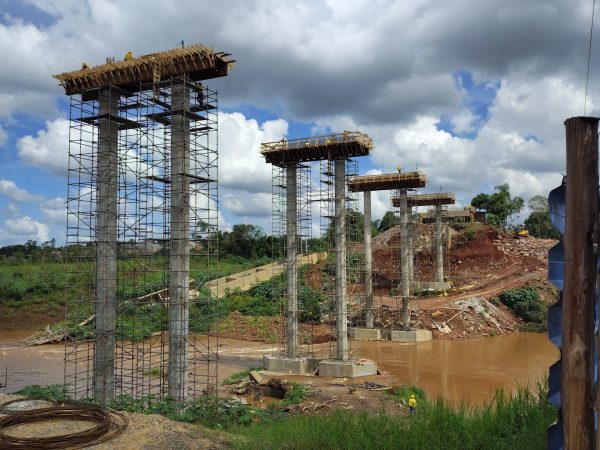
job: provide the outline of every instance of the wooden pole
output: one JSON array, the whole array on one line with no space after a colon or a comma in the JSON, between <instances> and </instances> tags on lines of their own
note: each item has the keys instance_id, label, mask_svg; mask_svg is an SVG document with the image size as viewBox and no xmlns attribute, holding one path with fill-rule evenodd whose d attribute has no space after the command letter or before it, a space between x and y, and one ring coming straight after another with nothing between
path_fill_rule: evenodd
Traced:
<instances>
[{"instance_id":1,"label":"wooden pole","mask_svg":"<svg viewBox=\"0 0 600 450\"><path fill-rule=\"evenodd\" d=\"M565 450L592 450L594 446L593 393L594 300L595 274L595 257L591 238L598 215L598 119L586 117L575 117L565 120L566 136L566 219L564 240L565 262L562 320L562 341L561 403L563 418L564 446Z\"/></svg>"}]
</instances>

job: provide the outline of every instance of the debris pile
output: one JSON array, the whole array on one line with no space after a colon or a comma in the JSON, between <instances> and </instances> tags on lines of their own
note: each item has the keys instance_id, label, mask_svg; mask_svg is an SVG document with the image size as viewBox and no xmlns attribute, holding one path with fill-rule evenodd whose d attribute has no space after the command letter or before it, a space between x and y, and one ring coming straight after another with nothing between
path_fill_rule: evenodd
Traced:
<instances>
[{"instance_id":1,"label":"debris pile","mask_svg":"<svg viewBox=\"0 0 600 450\"><path fill-rule=\"evenodd\" d=\"M556 245L558 241L551 239L540 239L529 236L516 239L510 236L504 235L498 235L497 239L494 240L494 245L506 255L512 257L534 257L546 262L549 249Z\"/></svg>"}]
</instances>

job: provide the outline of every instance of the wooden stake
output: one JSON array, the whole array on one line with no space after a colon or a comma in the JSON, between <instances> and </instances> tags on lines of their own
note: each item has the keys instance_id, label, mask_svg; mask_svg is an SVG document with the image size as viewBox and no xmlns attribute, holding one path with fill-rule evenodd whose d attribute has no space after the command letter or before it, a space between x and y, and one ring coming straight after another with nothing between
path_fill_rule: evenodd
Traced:
<instances>
[{"instance_id":1,"label":"wooden stake","mask_svg":"<svg viewBox=\"0 0 600 450\"><path fill-rule=\"evenodd\" d=\"M565 450L592 450L594 446L593 389L594 301L595 273L595 258L591 238L598 215L598 119L587 117L575 117L565 120L566 136L566 220L564 240L565 262L562 320L562 351L561 402L563 418L564 446Z\"/></svg>"}]
</instances>

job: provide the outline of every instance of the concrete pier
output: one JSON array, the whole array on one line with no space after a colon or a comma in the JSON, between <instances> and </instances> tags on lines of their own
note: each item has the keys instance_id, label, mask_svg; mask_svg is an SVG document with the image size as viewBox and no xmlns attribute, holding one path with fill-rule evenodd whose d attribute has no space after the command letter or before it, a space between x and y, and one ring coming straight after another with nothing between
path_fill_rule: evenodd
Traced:
<instances>
[{"instance_id":1,"label":"concrete pier","mask_svg":"<svg viewBox=\"0 0 600 450\"><path fill-rule=\"evenodd\" d=\"M295 358L298 354L298 293L297 289L298 273L297 244L296 246L297 234L297 165L294 162L286 167L286 223L287 245L287 294L286 317L286 356Z\"/></svg>"},{"instance_id":2,"label":"concrete pier","mask_svg":"<svg viewBox=\"0 0 600 450\"><path fill-rule=\"evenodd\" d=\"M187 346L189 323L189 256L190 184L188 175L190 167L190 120L185 114L190 108L189 90L185 85L183 79L179 79L172 87L171 176L170 236L169 281L169 347L168 370L168 396L177 401L185 401L185 389L187 373Z\"/></svg>"},{"instance_id":3,"label":"concrete pier","mask_svg":"<svg viewBox=\"0 0 600 450\"><path fill-rule=\"evenodd\" d=\"M409 279L411 283L414 281L414 242L416 227L416 225L413 220L413 208L408 205L407 208L407 227L408 238L407 236L408 244L408 267Z\"/></svg>"},{"instance_id":4,"label":"concrete pier","mask_svg":"<svg viewBox=\"0 0 600 450\"><path fill-rule=\"evenodd\" d=\"M401 289L401 299L402 303L401 312L401 326L403 330L410 330L410 311L409 307L410 285L410 265L409 261L410 257L408 223L407 191L403 189L399 191L400 207L400 259L401 281L400 287Z\"/></svg>"},{"instance_id":5,"label":"concrete pier","mask_svg":"<svg viewBox=\"0 0 600 450\"><path fill-rule=\"evenodd\" d=\"M373 292L372 269L372 252L371 235L372 231L371 210L371 191L364 191L364 241L365 275L365 324L366 328L373 328L374 324L373 309Z\"/></svg>"},{"instance_id":6,"label":"concrete pier","mask_svg":"<svg viewBox=\"0 0 600 450\"><path fill-rule=\"evenodd\" d=\"M97 260L96 268L95 335L94 368L94 397L97 404L104 406L115 398L115 347L117 274L117 229L118 207L117 195L118 189L118 122L110 119L118 116L119 95L108 88L102 88L99 93L98 147L96 232L97 240L96 252Z\"/></svg>"},{"instance_id":7,"label":"concrete pier","mask_svg":"<svg viewBox=\"0 0 600 450\"><path fill-rule=\"evenodd\" d=\"M346 361L348 357L347 313L346 253L346 237L345 202L346 192L345 167L346 163L345 159L337 159L335 162L335 179L334 183L335 205L335 232L336 274L335 284L336 294L336 359L340 361Z\"/></svg>"},{"instance_id":8,"label":"concrete pier","mask_svg":"<svg viewBox=\"0 0 600 450\"><path fill-rule=\"evenodd\" d=\"M435 239L436 261L436 282L444 282L443 254L443 245L442 222L442 205L435 205Z\"/></svg>"}]
</instances>

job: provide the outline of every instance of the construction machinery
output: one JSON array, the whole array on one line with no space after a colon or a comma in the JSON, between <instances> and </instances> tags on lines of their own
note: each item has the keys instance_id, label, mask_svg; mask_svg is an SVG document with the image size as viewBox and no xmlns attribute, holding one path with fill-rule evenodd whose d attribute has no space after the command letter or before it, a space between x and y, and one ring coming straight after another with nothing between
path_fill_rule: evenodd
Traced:
<instances>
[{"instance_id":1,"label":"construction machinery","mask_svg":"<svg viewBox=\"0 0 600 450\"><path fill-rule=\"evenodd\" d=\"M517 227L514 232L514 238L518 239L520 238L529 237L529 231L525 226L521 225Z\"/></svg>"}]
</instances>

